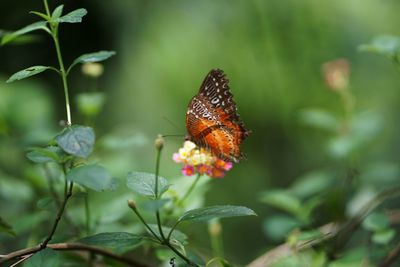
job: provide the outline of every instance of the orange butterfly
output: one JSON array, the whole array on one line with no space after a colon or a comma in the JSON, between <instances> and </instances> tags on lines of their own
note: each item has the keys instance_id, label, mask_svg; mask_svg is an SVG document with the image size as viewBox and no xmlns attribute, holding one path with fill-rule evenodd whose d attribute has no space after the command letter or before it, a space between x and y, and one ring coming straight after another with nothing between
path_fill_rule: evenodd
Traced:
<instances>
[{"instance_id":1,"label":"orange butterfly","mask_svg":"<svg viewBox=\"0 0 400 267\"><path fill-rule=\"evenodd\" d=\"M204 80L197 95L195 95L189 103L186 115L186 125L190 140L200 147L208 148L215 156L227 161L239 162L243 155L240 150L240 146L243 140L252 132L245 128L243 122L240 121L235 102L229 88L229 81L221 69L215 69L210 71Z\"/></svg>"}]
</instances>

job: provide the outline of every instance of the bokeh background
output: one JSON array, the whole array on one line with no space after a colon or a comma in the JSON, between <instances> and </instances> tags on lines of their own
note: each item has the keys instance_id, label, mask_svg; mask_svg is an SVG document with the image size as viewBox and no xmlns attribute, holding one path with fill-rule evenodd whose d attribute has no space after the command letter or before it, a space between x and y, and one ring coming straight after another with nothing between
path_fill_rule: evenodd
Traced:
<instances>
[{"instance_id":1,"label":"bokeh background","mask_svg":"<svg viewBox=\"0 0 400 267\"><path fill-rule=\"evenodd\" d=\"M128 170L153 171L155 162L153 141L157 134L185 134L185 114L189 100L196 94L203 79L211 68L222 68L227 75L242 119L253 132L242 146L247 158L231 170L225 178L211 181L204 196L206 205L225 204L245 205L256 211L258 217L223 221L225 256L238 264L246 264L270 248L283 241L285 237L268 234L265 221L280 212L258 200L262 191L280 188L285 189L304 175L328 169L334 180L330 186L339 188L347 183L345 178L350 169L356 168L358 173L377 167L395 177L399 172L398 159L400 115L397 108L400 100L399 74L394 65L383 57L359 52L356 47L381 34L400 34L398 26L400 2L394 0L284 1L227 1L136 1L116 0L112 1L51 1L52 6L64 3L66 12L83 6L89 11L82 24L64 24L60 30L61 46L66 63L81 54L101 50L115 50L117 55L104 63L105 73L95 84L77 69L71 74L71 95L91 90L93 86L106 94L105 106L94 122L99 144L97 159L109 168L122 182ZM35 209L35 202L46 193L46 183L23 155L29 146L43 144L60 130L59 121L65 119L64 100L60 80L51 72L18 83L6 84L6 79L13 73L28 66L57 64L52 44L45 34L37 34L30 42L0 47L0 215L17 226L21 233L27 233L32 221L41 219L28 214ZM348 153L329 148L335 134L304 124L303 111L312 108L321 109L338 118L343 117L343 106L339 95L327 87L321 73L322 63L345 57L351 64L350 89L355 99L354 115L363 117L361 131L368 137L362 145ZM0 1L0 29L15 30L35 20L27 11L43 9L41 1ZM183 137L167 138L162 160L161 175L172 178L180 176L180 167L171 160L172 153L182 145ZM114 206L126 209L127 189L121 189L118 194L106 193L94 195L100 203L113 201ZM204 226L196 225L194 242L204 247L210 246L208 238L200 233L208 230ZM312 223L327 223L333 217L326 211ZM74 106L73 122L86 123ZM34 239L31 234L19 240L18 244L23 245ZM10 239L1 236L0 248L7 248ZM353 196L364 188L358 183L353 192ZM94 204L101 214L107 207ZM374 182L367 186L372 191L376 189Z\"/></svg>"}]
</instances>

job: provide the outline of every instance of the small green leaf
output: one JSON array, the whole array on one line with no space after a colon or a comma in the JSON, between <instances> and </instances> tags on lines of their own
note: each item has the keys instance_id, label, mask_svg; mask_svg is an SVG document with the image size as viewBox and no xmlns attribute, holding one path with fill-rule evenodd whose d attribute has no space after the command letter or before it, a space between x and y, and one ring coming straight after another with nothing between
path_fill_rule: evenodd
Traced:
<instances>
[{"instance_id":1,"label":"small green leaf","mask_svg":"<svg viewBox=\"0 0 400 267\"><path fill-rule=\"evenodd\" d=\"M300 216L301 212L301 204L299 199L289 192L282 190L272 190L274 191L269 191L262 193L260 198L261 202L268 204L276 208L278 208L288 212L297 217Z\"/></svg>"},{"instance_id":2,"label":"small green leaf","mask_svg":"<svg viewBox=\"0 0 400 267\"><path fill-rule=\"evenodd\" d=\"M252 210L246 207L240 206L224 205L219 206L213 206L201 208L190 210L184 213L178 220L179 222L186 221L197 221L201 222L208 221L215 218L225 218L229 217L248 216L256 216L256 213Z\"/></svg>"},{"instance_id":3,"label":"small green leaf","mask_svg":"<svg viewBox=\"0 0 400 267\"><path fill-rule=\"evenodd\" d=\"M114 51L101 51L97 52L85 54L84 54L75 59L68 69L67 72L68 73L75 65L80 63L97 62L103 61L107 59L116 54L116 52Z\"/></svg>"},{"instance_id":4,"label":"small green leaf","mask_svg":"<svg viewBox=\"0 0 400 267\"><path fill-rule=\"evenodd\" d=\"M383 229L375 232L372 237L372 240L374 243L386 245L387 244L393 239L396 233L397 232L393 229L389 228L385 229Z\"/></svg>"},{"instance_id":5,"label":"small green leaf","mask_svg":"<svg viewBox=\"0 0 400 267\"><path fill-rule=\"evenodd\" d=\"M45 66L34 66L27 68L16 73L11 76L6 82L9 83L29 77L40 73L48 69L51 69L51 67Z\"/></svg>"},{"instance_id":6,"label":"small green leaf","mask_svg":"<svg viewBox=\"0 0 400 267\"><path fill-rule=\"evenodd\" d=\"M67 153L77 157L86 158L91 154L95 141L95 134L92 128L84 126L77 125L73 125L73 126L65 128L56 138L57 144Z\"/></svg>"},{"instance_id":7,"label":"small green leaf","mask_svg":"<svg viewBox=\"0 0 400 267\"><path fill-rule=\"evenodd\" d=\"M60 256L57 252L49 248L46 248L36 253L31 257L28 259L24 265L26 267L55 267L60 265L60 259L59 261Z\"/></svg>"},{"instance_id":8,"label":"small green leaf","mask_svg":"<svg viewBox=\"0 0 400 267\"><path fill-rule=\"evenodd\" d=\"M127 186L132 190L141 195L155 198L155 174L148 173L142 172L129 172L127 179ZM169 186L168 181L159 175L158 180L158 195L160 196L168 190Z\"/></svg>"},{"instance_id":9,"label":"small green leaf","mask_svg":"<svg viewBox=\"0 0 400 267\"><path fill-rule=\"evenodd\" d=\"M87 13L86 9L82 8L75 10L57 19L57 22L62 23L78 23L82 22L82 19Z\"/></svg>"},{"instance_id":10,"label":"small green leaf","mask_svg":"<svg viewBox=\"0 0 400 267\"><path fill-rule=\"evenodd\" d=\"M386 214L385 214L381 212L375 212L373 213L372 213L366 217L362 224L365 229L372 231L378 231L384 229L389 226L389 220Z\"/></svg>"},{"instance_id":11,"label":"small green leaf","mask_svg":"<svg viewBox=\"0 0 400 267\"><path fill-rule=\"evenodd\" d=\"M103 167L98 165L84 165L72 169L67 175L66 178L70 181L75 182L90 189L97 191L110 190L114 189L115 187L114 179L110 175L107 170Z\"/></svg>"},{"instance_id":12,"label":"small green leaf","mask_svg":"<svg viewBox=\"0 0 400 267\"><path fill-rule=\"evenodd\" d=\"M92 236L89 236L79 240L77 242L90 245L104 247L111 249L118 252L118 253L122 253L141 245L145 237L141 235L137 235L124 232L106 232L104 233L99 233Z\"/></svg>"},{"instance_id":13,"label":"small green leaf","mask_svg":"<svg viewBox=\"0 0 400 267\"><path fill-rule=\"evenodd\" d=\"M363 51L375 53L379 54L393 58L397 56L400 50L400 37L396 36L388 35L382 35L374 38L369 44L365 44L361 45L358 47L359 51Z\"/></svg>"},{"instance_id":14,"label":"small green leaf","mask_svg":"<svg viewBox=\"0 0 400 267\"><path fill-rule=\"evenodd\" d=\"M314 127L318 129L325 130L332 132L336 131L339 125L338 120L334 115L324 110L315 108L311 108L303 110L299 113L300 119L300 120L303 124Z\"/></svg>"},{"instance_id":15,"label":"small green leaf","mask_svg":"<svg viewBox=\"0 0 400 267\"><path fill-rule=\"evenodd\" d=\"M301 227L302 223L297 219L291 216L285 215L272 215L274 216L270 216L264 220L263 225L263 230L266 235L275 241L281 241L285 239L291 231L297 227Z\"/></svg>"},{"instance_id":16,"label":"small green leaf","mask_svg":"<svg viewBox=\"0 0 400 267\"><path fill-rule=\"evenodd\" d=\"M61 162L61 159L63 152L59 147L55 146L48 146L50 147L42 148L37 147L35 148L31 148L31 151L26 154L27 158L33 162L38 163L57 162Z\"/></svg>"},{"instance_id":17,"label":"small green leaf","mask_svg":"<svg viewBox=\"0 0 400 267\"><path fill-rule=\"evenodd\" d=\"M188 239L187 235L182 232L178 230L174 229L173 234L172 232L171 239L173 239L179 241L180 243L184 245L187 244L187 239ZM159 229L157 224L148 224L149 226L158 237L161 238L161 236L159 232ZM170 227L162 226L162 230L165 236L171 231L171 229Z\"/></svg>"},{"instance_id":18,"label":"small green leaf","mask_svg":"<svg viewBox=\"0 0 400 267\"><path fill-rule=\"evenodd\" d=\"M160 209L167 203L171 200L170 199L166 199L165 198L161 199L154 199L148 200L144 202L139 204L139 208L140 208L148 212L155 212Z\"/></svg>"},{"instance_id":19,"label":"small green leaf","mask_svg":"<svg viewBox=\"0 0 400 267\"><path fill-rule=\"evenodd\" d=\"M293 185L291 186L290 191L296 196L303 199L319 194L330 188L335 182L335 177L329 172L325 170L317 170L307 173L296 179Z\"/></svg>"},{"instance_id":20,"label":"small green leaf","mask_svg":"<svg viewBox=\"0 0 400 267\"><path fill-rule=\"evenodd\" d=\"M51 18L53 21L57 21L60 17L62 13L64 5L60 5L56 8L55 8L51 16Z\"/></svg>"},{"instance_id":21,"label":"small green leaf","mask_svg":"<svg viewBox=\"0 0 400 267\"><path fill-rule=\"evenodd\" d=\"M50 197L46 197L41 199L37 202L37 206L39 209L52 211L56 211L57 206L53 198Z\"/></svg>"},{"instance_id":22,"label":"small green leaf","mask_svg":"<svg viewBox=\"0 0 400 267\"><path fill-rule=\"evenodd\" d=\"M12 226L10 225L6 222L0 217L0 232L4 232L9 234L13 236L15 236L16 235L14 231L13 230Z\"/></svg>"},{"instance_id":23,"label":"small green leaf","mask_svg":"<svg viewBox=\"0 0 400 267\"><path fill-rule=\"evenodd\" d=\"M50 17L46 14L39 12L35 11L31 11L28 13L34 14L46 20L47 21L51 20L50 19Z\"/></svg>"},{"instance_id":24,"label":"small green leaf","mask_svg":"<svg viewBox=\"0 0 400 267\"><path fill-rule=\"evenodd\" d=\"M31 24L24 27L19 30L9 33L5 34L2 39L1 42L2 46L3 45L10 42L19 36L36 30L44 30L49 33L50 33L50 30L47 28L46 23L48 22L44 21L40 21Z\"/></svg>"}]
</instances>

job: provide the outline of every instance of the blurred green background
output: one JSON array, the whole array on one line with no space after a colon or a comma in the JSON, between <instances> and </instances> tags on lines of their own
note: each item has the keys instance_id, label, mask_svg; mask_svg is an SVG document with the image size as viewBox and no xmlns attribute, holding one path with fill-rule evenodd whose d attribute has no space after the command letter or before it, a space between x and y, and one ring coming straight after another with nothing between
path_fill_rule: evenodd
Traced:
<instances>
[{"instance_id":1,"label":"blurred green background","mask_svg":"<svg viewBox=\"0 0 400 267\"><path fill-rule=\"evenodd\" d=\"M277 210L260 202L258 196L261 191L289 186L299 177L310 172L329 169L335 180L334 187L347 186L344 179L349 169L356 168L361 174L373 163L391 170L394 177L399 173L398 159L400 114L397 109L400 100L399 75L394 66L383 57L357 52L357 47L380 34L399 34L399 2L394 0L284 1L227 1L135 1L117 0L113 1L52 1L51 5L65 4L66 11L84 6L89 12L82 24L62 25L60 34L62 50L67 63L81 54L105 49L117 51L117 55L105 63L105 73L97 82L98 89L106 94L105 107L94 123L99 143L98 160L108 167L122 182L128 170L153 171L155 162L153 140L157 134L185 134L185 115L188 102L196 94L203 79L211 68L222 68L228 76L241 118L253 133L244 143L242 148L248 158L234 167L224 179L213 180L205 196L206 205L227 204L245 205L256 211L258 217L223 221L225 253L227 258L239 264L247 263L271 247L283 241L282 237L275 239L263 231L264 220L276 214ZM28 66L56 64L52 43L44 34L39 34L29 43L0 47L0 215L12 223L23 211L34 210L38 195L45 195L46 185L33 166L24 158L24 152L28 146L43 144L62 128L57 123L65 118L63 94L59 80L50 72L22 82L6 85L5 80L13 73ZM350 87L356 100L355 117L364 115L362 130L370 138L348 156L335 156L327 147L332 134L301 123L301 111L310 108L324 109L339 118L344 115L340 97L325 85L321 72L321 64L339 58L347 58L351 64ZM27 11L43 9L41 1L1 1L0 29L15 30L35 20ZM181 146L183 138L167 138L160 171L164 177L180 177L180 167L171 160L172 154ZM71 75L72 96L80 92L90 91L93 82L76 70ZM73 122L84 124L84 120L78 113L73 103ZM209 239L199 234L194 241L207 248ZM331 217L322 212L325 217L315 218L315 225L328 222ZM109 202L112 194L104 193L96 197ZM112 143L115 135L126 142ZM353 194L363 190L358 183ZM123 197L119 204L125 209L126 205ZM375 184L368 184L369 189L375 190ZM199 226L199 233L206 230L204 226Z\"/></svg>"}]
</instances>

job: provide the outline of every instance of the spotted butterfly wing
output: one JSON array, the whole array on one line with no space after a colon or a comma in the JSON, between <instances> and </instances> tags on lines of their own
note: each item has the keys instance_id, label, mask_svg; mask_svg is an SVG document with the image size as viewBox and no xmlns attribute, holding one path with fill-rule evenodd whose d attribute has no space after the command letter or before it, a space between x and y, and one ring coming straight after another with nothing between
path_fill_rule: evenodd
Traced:
<instances>
[{"instance_id":1,"label":"spotted butterfly wing","mask_svg":"<svg viewBox=\"0 0 400 267\"><path fill-rule=\"evenodd\" d=\"M240 146L244 139L249 135L250 131L246 129L241 121L237 112L236 104L230 91L229 82L222 70L215 69L210 71L204 80L197 95L193 97L188 106L186 117L186 126L189 134L190 140L197 144L198 146L207 148L215 155L220 158L229 161L238 162L243 156L240 150Z\"/></svg>"}]
</instances>

